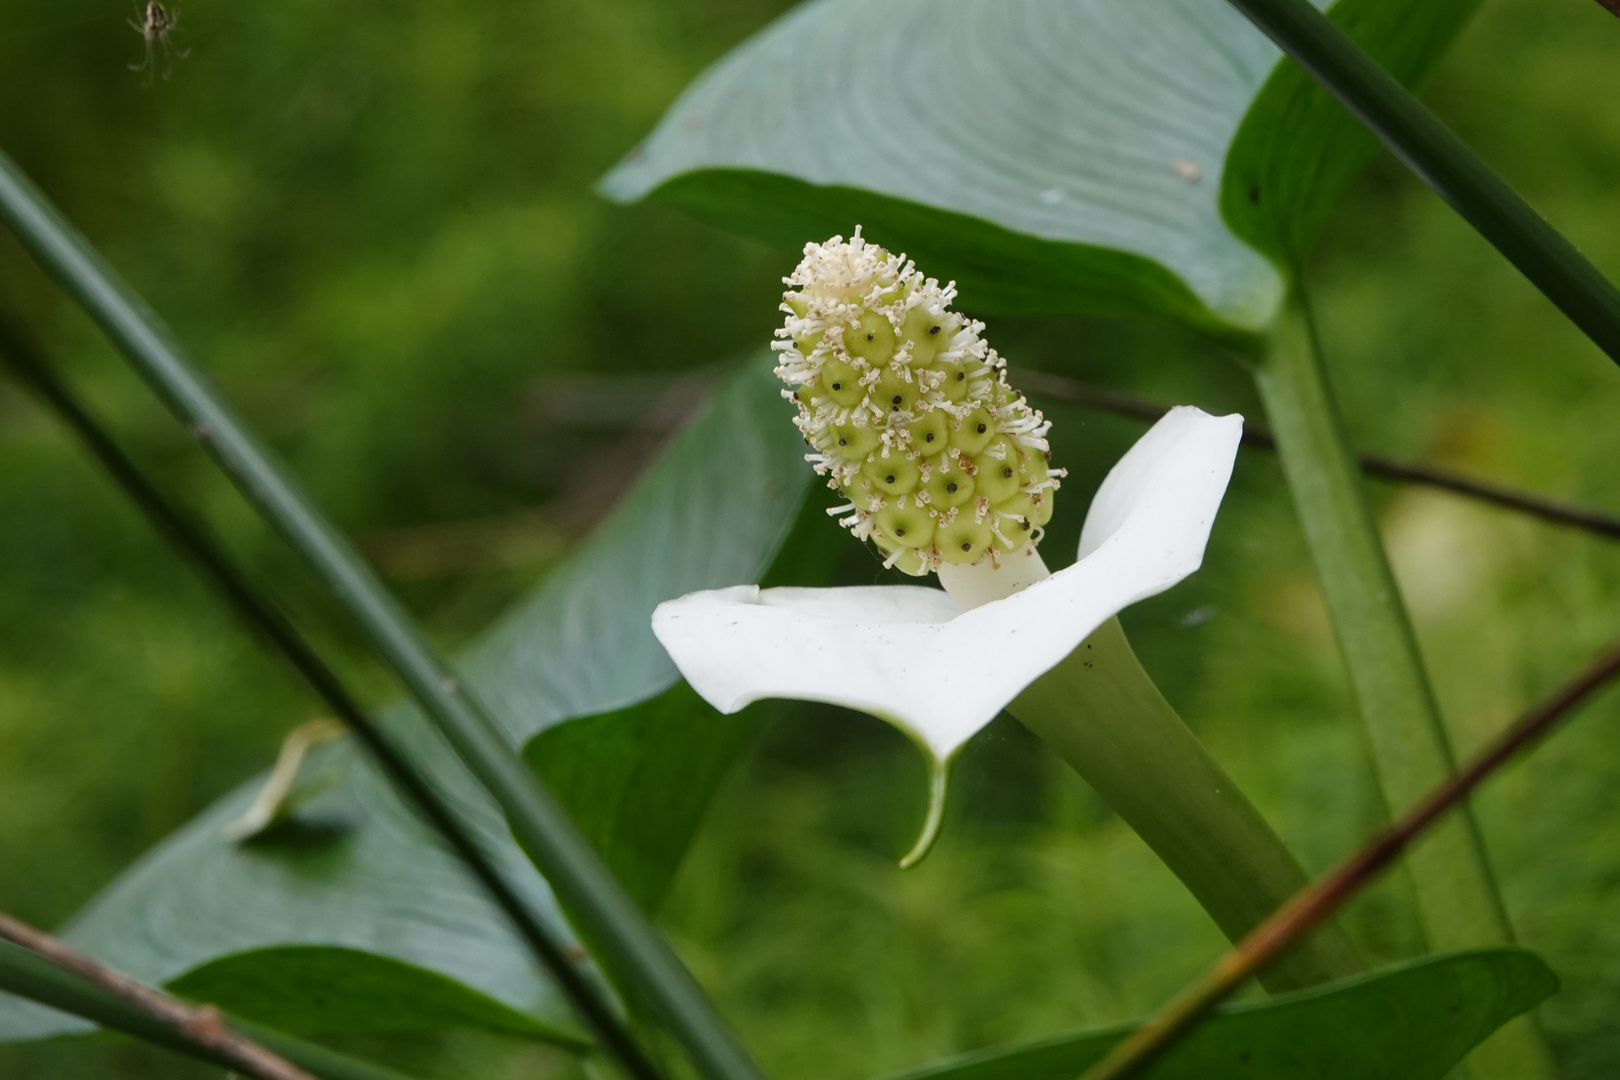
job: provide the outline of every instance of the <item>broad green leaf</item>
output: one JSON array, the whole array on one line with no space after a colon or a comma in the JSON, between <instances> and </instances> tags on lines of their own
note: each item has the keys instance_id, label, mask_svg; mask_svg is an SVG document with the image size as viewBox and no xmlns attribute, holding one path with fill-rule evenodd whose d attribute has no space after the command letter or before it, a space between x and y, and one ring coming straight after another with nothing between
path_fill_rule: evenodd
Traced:
<instances>
[{"instance_id":1,"label":"broad green leaf","mask_svg":"<svg viewBox=\"0 0 1620 1080\"><path fill-rule=\"evenodd\" d=\"M791 247L863 224L870 239L913 256L928 274L958 280L966 308L1004 311L1066 311L1167 316L1212 330L1255 331L1270 323L1286 290L1274 258L1301 247L1372 145L1299 71L1279 69L1280 52L1223 0L811 0L739 46L690 86L647 139L602 180L602 191L621 201L652 198L674 203L727 227ZM1419 77L1458 30L1478 0L1344 0L1329 13L1405 80Z\"/></svg>"},{"instance_id":2,"label":"broad green leaf","mask_svg":"<svg viewBox=\"0 0 1620 1080\"><path fill-rule=\"evenodd\" d=\"M359 749L343 738L314 750L305 763L288 817L246 844L228 841L223 830L252 802L262 778L245 783L157 847L104 891L65 931L67 939L138 977L204 997L238 1014L299 1033L467 1025L571 1043L581 1038L563 1001L458 862L398 799ZM743 744L737 722L691 723L674 754L670 727L692 703L671 690L678 675L649 630L654 605L688 591L759 580L792 528L810 476L769 362L761 358L728 380L595 536L466 656L460 668L513 740L544 773L577 778L623 771L637 790L595 780L563 784L567 804L646 904L661 898L714 787ZM498 812L411 707L394 706L383 722L425 751L438 785L477 817L485 844L519 885L555 907L546 885L515 845ZM0 996L0 1040L88 1030L82 1021ZM639 727L599 715L637 716L637 702L662 702Z\"/></svg>"},{"instance_id":3,"label":"broad green leaf","mask_svg":"<svg viewBox=\"0 0 1620 1080\"><path fill-rule=\"evenodd\" d=\"M1469 1051L1507 1021L1533 1007L1558 990L1558 978L1536 955L1522 949L1499 949L1429 957L1355 978L1254 1003L1223 1007L1143 1076L1156 1080L1440 1080ZM1059 1036L982 1051L909 1071L889 1080L1074 1080L1134 1027L1130 1026Z\"/></svg>"},{"instance_id":4,"label":"broad green leaf","mask_svg":"<svg viewBox=\"0 0 1620 1080\"><path fill-rule=\"evenodd\" d=\"M455 979L370 952L328 947L284 946L224 956L171 981L169 989L194 1001L231 1002L233 1011L284 1032L323 1032L331 1030L330 1014L340 1013L345 1032L380 1032L451 1027L473 1027L553 1040L561 1033Z\"/></svg>"},{"instance_id":5,"label":"broad green leaf","mask_svg":"<svg viewBox=\"0 0 1620 1080\"><path fill-rule=\"evenodd\" d=\"M557 725L537 735L525 749L525 757L569 810L580 828L642 909L654 912L665 898L680 853L686 850L716 787L755 732L754 710L721 717L682 681L662 693L635 705L581 722Z\"/></svg>"}]
</instances>

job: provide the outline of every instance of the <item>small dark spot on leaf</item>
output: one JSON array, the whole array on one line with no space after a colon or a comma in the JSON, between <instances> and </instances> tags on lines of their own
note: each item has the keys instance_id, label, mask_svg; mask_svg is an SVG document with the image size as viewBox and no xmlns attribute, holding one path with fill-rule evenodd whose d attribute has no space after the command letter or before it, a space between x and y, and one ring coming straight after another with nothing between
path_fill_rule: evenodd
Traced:
<instances>
[{"instance_id":1,"label":"small dark spot on leaf","mask_svg":"<svg viewBox=\"0 0 1620 1080\"><path fill-rule=\"evenodd\" d=\"M894 474L888 474L885 478L885 482L890 484L894 483L896 478Z\"/></svg>"},{"instance_id":2,"label":"small dark spot on leaf","mask_svg":"<svg viewBox=\"0 0 1620 1080\"><path fill-rule=\"evenodd\" d=\"M970 541L964 541L961 545L961 550L965 551L970 551L972 546Z\"/></svg>"},{"instance_id":3,"label":"small dark spot on leaf","mask_svg":"<svg viewBox=\"0 0 1620 1080\"><path fill-rule=\"evenodd\" d=\"M958 487L957 483L953 481L948 483L946 486L947 493L953 494L957 491Z\"/></svg>"},{"instance_id":4,"label":"small dark spot on leaf","mask_svg":"<svg viewBox=\"0 0 1620 1080\"><path fill-rule=\"evenodd\" d=\"M841 382L835 382L831 384L831 388L835 391L840 391L842 387Z\"/></svg>"},{"instance_id":5,"label":"small dark spot on leaf","mask_svg":"<svg viewBox=\"0 0 1620 1080\"><path fill-rule=\"evenodd\" d=\"M935 434L932 432L930 432L925 434L924 438L925 442L933 442L935 439Z\"/></svg>"},{"instance_id":6,"label":"small dark spot on leaf","mask_svg":"<svg viewBox=\"0 0 1620 1080\"><path fill-rule=\"evenodd\" d=\"M906 533L906 529L902 527L897 527L894 534L898 537L903 537Z\"/></svg>"},{"instance_id":7,"label":"small dark spot on leaf","mask_svg":"<svg viewBox=\"0 0 1620 1080\"><path fill-rule=\"evenodd\" d=\"M987 425L983 423L979 423L976 428L977 433L981 434L985 433L987 429Z\"/></svg>"},{"instance_id":8,"label":"small dark spot on leaf","mask_svg":"<svg viewBox=\"0 0 1620 1080\"><path fill-rule=\"evenodd\" d=\"M1260 201L1260 190L1258 185L1251 185L1247 191L1247 197L1251 204L1258 205Z\"/></svg>"}]
</instances>

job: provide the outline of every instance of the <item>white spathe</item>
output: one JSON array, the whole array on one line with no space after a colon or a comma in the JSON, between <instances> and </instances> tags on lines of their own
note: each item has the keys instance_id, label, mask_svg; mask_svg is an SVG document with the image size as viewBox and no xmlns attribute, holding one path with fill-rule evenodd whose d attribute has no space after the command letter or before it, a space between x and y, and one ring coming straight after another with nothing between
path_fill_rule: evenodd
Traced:
<instances>
[{"instance_id":1,"label":"white spathe","mask_svg":"<svg viewBox=\"0 0 1620 1080\"><path fill-rule=\"evenodd\" d=\"M1050 575L1034 551L1002 560L1002 566L951 567L940 574L947 590L907 585L812 589L745 586L698 592L661 604L653 614L652 629L693 689L723 713L732 713L761 698L816 700L871 713L904 729L943 763L1033 681L1057 664L1104 622L1132 603L1164 591L1197 570L1232 470L1242 428L1242 416L1214 417L1194 407L1176 407L1153 426L1112 469L1091 503L1074 565Z\"/></svg>"}]
</instances>

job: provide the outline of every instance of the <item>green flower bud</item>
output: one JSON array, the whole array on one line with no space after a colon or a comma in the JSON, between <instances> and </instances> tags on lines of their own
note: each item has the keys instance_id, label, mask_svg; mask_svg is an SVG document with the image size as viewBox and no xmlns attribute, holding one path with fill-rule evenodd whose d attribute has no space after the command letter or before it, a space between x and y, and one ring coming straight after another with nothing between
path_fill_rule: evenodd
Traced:
<instances>
[{"instance_id":1,"label":"green flower bud","mask_svg":"<svg viewBox=\"0 0 1620 1080\"><path fill-rule=\"evenodd\" d=\"M902 365L891 363L881 366L881 374L876 385L869 393L869 397L876 400L884 410L892 414L904 413L911 414L915 411L923 392L919 383L907 373Z\"/></svg>"},{"instance_id":2,"label":"green flower bud","mask_svg":"<svg viewBox=\"0 0 1620 1080\"><path fill-rule=\"evenodd\" d=\"M971 456L982 452L998 434L995 418L983 404L975 404L970 401L968 410L957 417L951 435L951 445Z\"/></svg>"},{"instance_id":3,"label":"green flower bud","mask_svg":"<svg viewBox=\"0 0 1620 1080\"><path fill-rule=\"evenodd\" d=\"M882 538L889 540L902 547L920 549L930 544L936 531L936 518L925 508L913 502L908 505L890 504L873 516L875 533Z\"/></svg>"},{"instance_id":4,"label":"green flower bud","mask_svg":"<svg viewBox=\"0 0 1620 1080\"><path fill-rule=\"evenodd\" d=\"M990 524L975 521L971 515L960 516L950 524L940 526L935 532L935 545L943 561L955 564L970 564L977 561L989 551L995 539Z\"/></svg>"},{"instance_id":5,"label":"green flower bud","mask_svg":"<svg viewBox=\"0 0 1620 1080\"><path fill-rule=\"evenodd\" d=\"M878 311L868 311L859 318L853 327L845 328L844 341L848 354L873 366L886 365L892 360L896 345L896 333L886 317Z\"/></svg>"},{"instance_id":6,"label":"green flower bud","mask_svg":"<svg viewBox=\"0 0 1620 1080\"><path fill-rule=\"evenodd\" d=\"M966 364L958 362L938 361L934 366L941 376L938 388L939 392L947 401L955 403L961 402L967 398L971 389L970 382L971 376Z\"/></svg>"},{"instance_id":7,"label":"green flower bud","mask_svg":"<svg viewBox=\"0 0 1620 1080\"><path fill-rule=\"evenodd\" d=\"M847 409L858 404L866 397L866 388L861 382L861 373L848 361L835 355L826 358L813 386L813 393L818 390L834 403Z\"/></svg>"},{"instance_id":8,"label":"green flower bud","mask_svg":"<svg viewBox=\"0 0 1620 1080\"><path fill-rule=\"evenodd\" d=\"M862 467L863 476L879 491L893 495L904 495L916 488L920 480L920 468L916 462L897 453L893 453L888 457L873 455Z\"/></svg>"},{"instance_id":9,"label":"green flower bud","mask_svg":"<svg viewBox=\"0 0 1620 1080\"><path fill-rule=\"evenodd\" d=\"M940 409L932 409L922 415L908 426L909 445L920 450L926 455L936 454L944 450L948 442L949 430L946 412Z\"/></svg>"},{"instance_id":10,"label":"green flower bud","mask_svg":"<svg viewBox=\"0 0 1620 1080\"><path fill-rule=\"evenodd\" d=\"M920 485L919 494L925 495L927 504L941 512L967 503L975 493L975 478L962 468L952 455L946 454L930 462L929 478Z\"/></svg>"},{"instance_id":11,"label":"green flower bud","mask_svg":"<svg viewBox=\"0 0 1620 1080\"><path fill-rule=\"evenodd\" d=\"M983 325L950 311L956 288L925 277L909 262L863 240L858 227L852 239L809 244L784 293L785 325L778 332L779 374L798 409L797 425L815 452L806 457L849 502L832 512L859 537L872 540L885 555L885 563L915 576L947 563L970 564L1037 543L1063 470L1051 470L1047 461L1049 424L1005 380L1003 363L980 337Z\"/></svg>"},{"instance_id":12,"label":"green flower bud","mask_svg":"<svg viewBox=\"0 0 1620 1080\"><path fill-rule=\"evenodd\" d=\"M834 456L847 460L864 463L869 455L880 447L881 439L878 430L870 426L859 426L852 424L836 425L832 430L832 446L829 451Z\"/></svg>"}]
</instances>

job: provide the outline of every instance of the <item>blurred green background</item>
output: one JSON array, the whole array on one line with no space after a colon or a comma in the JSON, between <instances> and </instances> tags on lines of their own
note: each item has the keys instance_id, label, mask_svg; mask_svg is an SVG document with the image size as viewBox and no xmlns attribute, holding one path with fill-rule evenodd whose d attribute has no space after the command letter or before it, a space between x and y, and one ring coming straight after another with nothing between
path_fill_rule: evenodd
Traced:
<instances>
[{"instance_id":1,"label":"blurred green background","mask_svg":"<svg viewBox=\"0 0 1620 1080\"><path fill-rule=\"evenodd\" d=\"M183 5L173 78L144 86L123 0L10 1L0 22L0 141L145 294L380 565L443 644L454 648L540 579L634 475L717 370L768 341L791 254L736 239L658 207L609 207L589 189L702 67L788 5L764 0L388 2ZM942 844L917 871L894 868L920 814L922 763L897 734L864 716L803 708L775 724L721 795L661 921L776 1078L855 1079L1006 1039L1104 1023L1147 1010L1214 955L1222 940L1177 883L1081 783L1010 720L997 721L967 752ZM22 390L0 380L0 907L47 927L63 920L140 853L272 757L281 737L320 706L234 624ZM1334 376L1357 441L1620 511L1620 373L1402 167L1380 157L1336 212L1311 271ZM1314 871L1346 851L1381 815L1314 578L1274 460L1246 451L1201 575L1125 617L1149 670ZM1374 488L1386 537L1458 744L1476 745L1620 630L1620 546L1437 494ZM1546 955L1566 983L1542 1016L1567 1078L1620 1075L1620 702L1611 694L1494 783L1477 803L1522 941ZM1613 277L1620 277L1620 23L1589 0L1490 0L1426 91L1433 106ZM0 304L23 319L158 475L218 525L356 681L379 702L393 693L326 605L80 316L50 289L9 237L0 237ZM1246 377L1197 339L1163 327L1085 320L992 319L988 335L1013 365L1259 417ZM545 1077L575 1070L556 1052L454 1033L353 1043L428 1076ZM0 1049L0 1076L129 1078L218 1075L131 1044L72 1042ZM1141 425L1053 404L1057 462L1071 467L1053 543L1071 545L1091 488ZM1409 956L1417 946L1398 874L1357 902L1345 924L1379 960Z\"/></svg>"}]
</instances>

